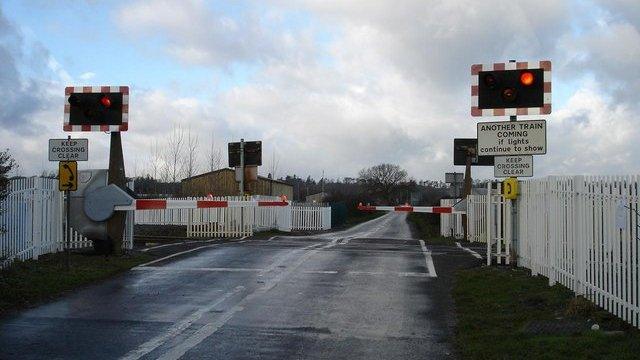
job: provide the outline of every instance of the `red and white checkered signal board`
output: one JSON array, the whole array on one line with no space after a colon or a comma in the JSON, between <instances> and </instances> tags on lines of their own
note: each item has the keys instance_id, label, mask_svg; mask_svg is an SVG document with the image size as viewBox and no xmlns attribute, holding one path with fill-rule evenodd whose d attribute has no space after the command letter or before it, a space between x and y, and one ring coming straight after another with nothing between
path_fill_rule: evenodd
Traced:
<instances>
[{"instance_id":1,"label":"red and white checkered signal board","mask_svg":"<svg viewBox=\"0 0 640 360\"><path fill-rule=\"evenodd\" d=\"M472 77L471 86L471 116L503 116L526 115L538 115L551 113L551 61L537 61L535 62L515 62L484 64L475 64L471 66L471 73ZM528 69L543 69L543 107L537 107L505 108L483 109L479 108L478 94L479 92L479 72L484 71L519 70L525 70Z\"/></svg>"},{"instance_id":2,"label":"red and white checkered signal board","mask_svg":"<svg viewBox=\"0 0 640 360\"><path fill-rule=\"evenodd\" d=\"M81 86L71 87L65 87L64 121L63 126L63 130L67 132L120 132L128 130L129 110L129 86ZM71 107L70 98L75 94L94 94L98 95L103 94L108 98L111 96L118 99L118 102L108 103L114 107L108 110L114 111L117 115L117 122L112 119L106 123L89 123L74 124L71 120ZM110 106L102 105L101 109L96 110L97 113L106 111L105 108ZM96 115L103 115L101 113Z\"/></svg>"}]
</instances>

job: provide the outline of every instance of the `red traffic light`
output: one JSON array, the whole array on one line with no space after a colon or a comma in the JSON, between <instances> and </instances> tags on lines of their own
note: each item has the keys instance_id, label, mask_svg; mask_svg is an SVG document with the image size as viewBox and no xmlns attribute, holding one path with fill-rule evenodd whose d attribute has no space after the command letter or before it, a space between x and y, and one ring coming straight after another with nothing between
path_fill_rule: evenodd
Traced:
<instances>
[{"instance_id":1,"label":"red traffic light","mask_svg":"<svg viewBox=\"0 0 640 360\"><path fill-rule=\"evenodd\" d=\"M484 77L484 82L486 86L490 89L495 89L497 85L497 80L493 74L486 74Z\"/></svg>"},{"instance_id":2,"label":"red traffic light","mask_svg":"<svg viewBox=\"0 0 640 360\"><path fill-rule=\"evenodd\" d=\"M533 84L534 82L534 76L532 72L528 71L525 71L521 73L520 77L520 81L522 85L529 86Z\"/></svg>"},{"instance_id":3,"label":"red traffic light","mask_svg":"<svg viewBox=\"0 0 640 360\"><path fill-rule=\"evenodd\" d=\"M105 95L100 99L100 103L105 107L110 107L111 105L111 101L109 97Z\"/></svg>"},{"instance_id":4,"label":"red traffic light","mask_svg":"<svg viewBox=\"0 0 640 360\"><path fill-rule=\"evenodd\" d=\"M511 102L515 100L517 95L517 92L515 88L504 88L502 92L502 96L504 100Z\"/></svg>"}]
</instances>

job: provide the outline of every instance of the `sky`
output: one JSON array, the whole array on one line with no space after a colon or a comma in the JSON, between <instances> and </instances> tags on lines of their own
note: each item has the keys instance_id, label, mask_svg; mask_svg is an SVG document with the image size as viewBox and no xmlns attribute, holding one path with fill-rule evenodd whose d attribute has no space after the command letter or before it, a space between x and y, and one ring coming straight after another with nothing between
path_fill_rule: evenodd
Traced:
<instances>
[{"instance_id":1,"label":"sky","mask_svg":"<svg viewBox=\"0 0 640 360\"><path fill-rule=\"evenodd\" d=\"M475 136L477 122L508 120L504 117L475 118L470 116L470 66L475 63L552 60L553 114L519 119L547 119L548 154L534 157L535 176L592 174L596 175L637 174L640 170L638 113L640 109L640 2L636 0L578 1L542 0L531 1L329 0L257 0L221 1L179 0L88 1L2 0L0 8L0 148L9 148L21 167L18 174L26 176L54 170L57 165L47 160L47 138L62 138L64 87L87 85L130 85L130 126L123 139L127 176L145 175L162 165L162 152L173 129L188 129L199 139L198 159L202 173L211 144L226 156L226 143L241 140L263 140L263 164L259 171L266 175L277 161L276 174L334 178L357 177L358 170L384 162L402 165L414 179L444 180L444 172L465 170L453 165L453 138ZM108 167L108 133L72 133L73 137L87 137L90 143L89 162L79 164L80 169ZM492 178L492 167L473 168L475 178Z\"/></svg>"}]
</instances>

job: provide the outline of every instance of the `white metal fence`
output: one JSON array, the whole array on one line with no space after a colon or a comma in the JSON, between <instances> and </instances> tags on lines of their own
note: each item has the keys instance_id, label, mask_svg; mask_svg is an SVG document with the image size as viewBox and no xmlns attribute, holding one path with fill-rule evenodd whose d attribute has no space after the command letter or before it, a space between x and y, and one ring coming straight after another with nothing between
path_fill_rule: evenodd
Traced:
<instances>
[{"instance_id":1,"label":"white metal fence","mask_svg":"<svg viewBox=\"0 0 640 360\"><path fill-rule=\"evenodd\" d=\"M91 241L72 230L67 234L65 233L64 216L64 196L58 189L58 183L57 179L38 177L12 179L9 184L9 193L6 199L0 203L0 228L4 229L0 234L0 269L15 260L37 259L39 255L60 251L64 249L68 236L70 248L82 248L92 246ZM131 249L133 242L133 215L131 211L127 217L127 223L123 244L124 248Z\"/></svg>"},{"instance_id":2,"label":"white metal fence","mask_svg":"<svg viewBox=\"0 0 640 360\"><path fill-rule=\"evenodd\" d=\"M440 232L441 236L446 237L453 237L457 239L462 239L464 235L464 232L461 214L440 214ZM447 207L452 206L457 203L461 199L440 199L440 206Z\"/></svg>"},{"instance_id":3,"label":"white metal fence","mask_svg":"<svg viewBox=\"0 0 640 360\"><path fill-rule=\"evenodd\" d=\"M552 177L521 182L521 194L518 200L519 222L518 240L519 264L532 270L533 274L547 275L550 284L560 283L635 326L640 328L640 255L638 233L640 218L638 211L638 176L601 177L576 176L572 177Z\"/></svg>"},{"instance_id":4,"label":"white metal fence","mask_svg":"<svg viewBox=\"0 0 640 360\"><path fill-rule=\"evenodd\" d=\"M136 224L147 225L182 225L187 226L187 237L234 237L251 236L256 231L278 230L287 232L299 230L327 230L331 228L331 208L327 206L322 206L307 204L293 204L288 206L279 206L267 207L249 206L229 208L189 209L143 210L136 211L135 219ZM178 200L207 200L230 201L280 201L278 197L255 196L253 197L227 197L205 198L181 198Z\"/></svg>"},{"instance_id":5,"label":"white metal fence","mask_svg":"<svg viewBox=\"0 0 640 360\"><path fill-rule=\"evenodd\" d=\"M512 201L504 199L500 194L500 184L494 189L487 189L491 195L473 195L468 198L469 240L474 241L487 241L487 261L510 262L512 245L516 247L517 265L530 269L533 275L541 274L547 277L550 285L560 283L635 326L640 328L640 245L639 234L640 218L638 193L640 186L639 176L604 177L600 176L573 176L569 177L550 177L519 182L520 194L515 204L517 212L516 242L512 244Z\"/></svg>"},{"instance_id":6,"label":"white metal fence","mask_svg":"<svg viewBox=\"0 0 640 360\"><path fill-rule=\"evenodd\" d=\"M511 214L512 204L510 200L505 200L501 195L501 184L497 182L495 190L490 183L487 188L487 193L492 195L468 195L467 200L467 241L486 243L490 239L488 247L487 258L496 259L496 263L510 263L512 230L511 223ZM463 238L462 214L441 214L441 236L450 236L453 229L455 239ZM441 199L441 206L452 206L457 200L451 199Z\"/></svg>"}]
</instances>

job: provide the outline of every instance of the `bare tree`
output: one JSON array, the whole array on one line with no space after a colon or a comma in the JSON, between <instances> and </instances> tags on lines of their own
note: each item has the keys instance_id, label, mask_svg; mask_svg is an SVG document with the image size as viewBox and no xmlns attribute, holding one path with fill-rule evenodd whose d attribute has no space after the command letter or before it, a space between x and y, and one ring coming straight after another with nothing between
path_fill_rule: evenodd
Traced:
<instances>
[{"instance_id":1,"label":"bare tree","mask_svg":"<svg viewBox=\"0 0 640 360\"><path fill-rule=\"evenodd\" d=\"M187 177L191 177L195 175L198 170L198 157L199 139L198 134L192 135L191 128L189 125L187 136L186 150L187 150L186 176Z\"/></svg>"},{"instance_id":2,"label":"bare tree","mask_svg":"<svg viewBox=\"0 0 640 360\"><path fill-rule=\"evenodd\" d=\"M398 190L400 190L402 183L407 182L407 172L398 165L390 164L381 164L359 171L359 182L363 184L368 193L387 202L395 201L394 196Z\"/></svg>"},{"instance_id":3,"label":"bare tree","mask_svg":"<svg viewBox=\"0 0 640 360\"><path fill-rule=\"evenodd\" d=\"M269 172L271 175L273 179L277 179L277 173L279 165L279 158L276 153L275 148L272 153L271 162L270 160L269 168Z\"/></svg>"},{"instance_id":4,"label":"bare tree","mask_svg":"<svg viewBox=\"0 0 640 360\"><path fill-rule=\"evenodd\" d=\"M222 166L222 150L216 146L214 135L212 133L208 155L208 165L209 171L213 172L214 171L220 169Z\"/></svg>"},{"instance_id":5,"label":"bare tree","mask_svg":"<svg viewBox=\"0 0 640 360\"><path fill-rule=\"evenodd\" d=\"M163 155L157 139L151 144L150 149L149 168L150 174L153 179L158 179L161 170L163 166Z\"/></svg>"},{"instance_id":6,"label":"bare tree","mask_svg":"<svg viewBox=\"0 0 640 360\"><path fill-rule=\"evenodd\" d=\"M183 156L185 145L184 140L184 129L179 125L173 127L167 138L167 145L165 151L165 169L168 179L175 183L178 181L184 168Z\"/></svg>"},{"instance_id":7,"label":"bare tree","mask_svg":"<svg viewBox=\"0 0 640 360\"><path fill-rule=\"evenodd\" d=\"M9 173L13 170L17 169L18 165L13 158L10 153L8 149L0 151L0 203L8 196L9 178ZM4 228L0 225L0 234L4 232ZM0 214L4 211L1 207L0 209Z\"/></svg>"}]
</instances>

